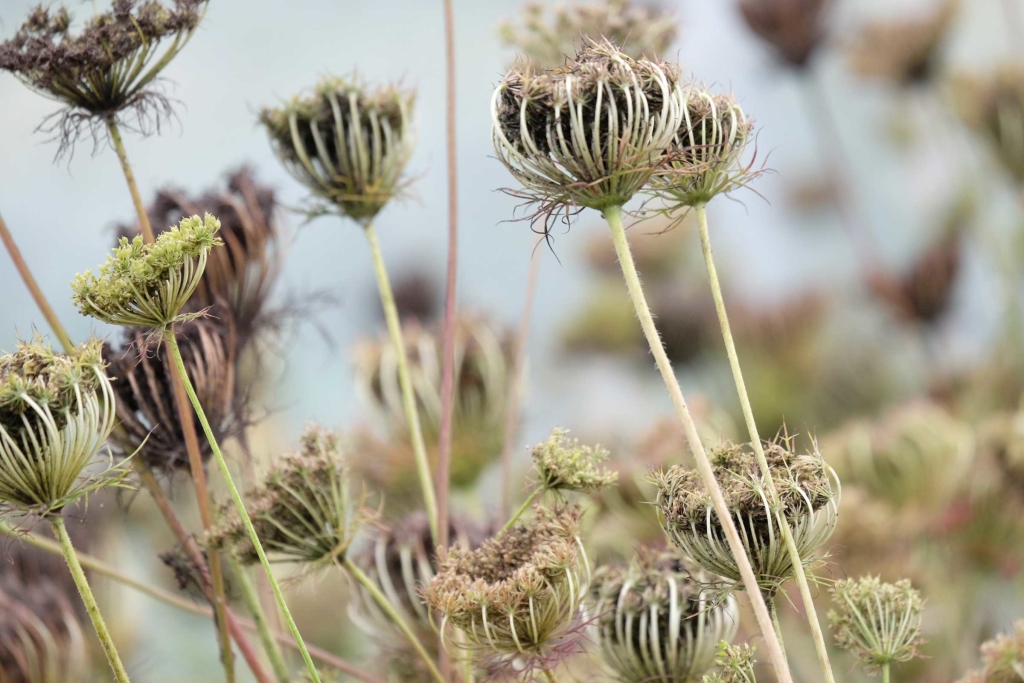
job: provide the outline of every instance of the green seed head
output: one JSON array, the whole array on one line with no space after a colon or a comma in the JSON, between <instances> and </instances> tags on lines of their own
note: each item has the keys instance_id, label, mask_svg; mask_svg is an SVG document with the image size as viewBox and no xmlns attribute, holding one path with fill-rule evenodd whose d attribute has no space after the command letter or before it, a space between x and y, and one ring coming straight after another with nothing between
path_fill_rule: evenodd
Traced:
<instances>
[{"instance_id":1,"label":"green seed head","mask_svg":"<svg viewBox=\"0 0 1024 683\"><path fill-rule=\"evenodd\" d=\"M567 430L555 429L549 439L533 448L532 455L535 470L538 476L538 485L546 491L573 491L583 493L591 493L616 484L618 473L606 469L601 464L609 458L609 452L600 446L593 447L582 445L575 439L569 440Z\"/></svg>"},{"instance_id":2,"label":"green seed head","mask_svg":"<svg viewBox=\"0 0 1024 683\"><path fill-rule=\"evenodd\" d=\"M757 661L754 656L757 648L748 644L732 645L722 640L719 644L715 663L719 670L703 677L703 683L756 683L754 667Z\"/></svg>"}]
</instances>

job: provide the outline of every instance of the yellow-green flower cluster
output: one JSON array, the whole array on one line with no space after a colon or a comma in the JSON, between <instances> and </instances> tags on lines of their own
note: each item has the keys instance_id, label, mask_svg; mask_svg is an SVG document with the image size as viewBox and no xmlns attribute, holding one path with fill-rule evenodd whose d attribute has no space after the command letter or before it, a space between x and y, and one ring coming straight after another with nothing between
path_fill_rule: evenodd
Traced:
<instances>
[{"instance_id":1,"label":"yellow-green flower cluster","mask_svg":"<svg viewBox=\"0 0 1024 683\"><path fill-rule=\"evenodd\" d=\"M718 653L715 662L719 670L703 677L704 683L757 683L754 669L756 648L748 644L732 645L724 641L718 644Z\"/></svg>"},{"instance_id":2,"label":"yellow-green flower cluster","mask_svg":"<svg viewBox=\"0 0 1024 683\"><path fill-rule=\"evenodd\" d=\"M580 444L577 439L569 439L567 430L555 429L548 440L534 447L531 454L536 472L539 478L538 485L545 491L573 491L583 493L590 493L614 485L617 481L619 474L600 466L609 456L609 452L600 446L593 447Z\"/></svg>"}]
</instances>

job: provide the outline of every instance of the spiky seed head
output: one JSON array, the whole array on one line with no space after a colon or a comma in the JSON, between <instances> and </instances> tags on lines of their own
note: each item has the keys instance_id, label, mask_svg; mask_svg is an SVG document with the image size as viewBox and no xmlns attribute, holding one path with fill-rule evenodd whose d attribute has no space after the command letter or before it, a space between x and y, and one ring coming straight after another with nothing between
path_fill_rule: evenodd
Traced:
<instances>
[{"instance_id":1,"label":"spiky seed head","mask_svg":"<svg viewBox=\"0 0 1024 683\"><path fill-rule=\"evenodd\" d=\"M723 640L719 644L715 663L719 670L703 677L703 683L756 683L756 679L754 667L757 661L755 657L756 647L745 643L740 645L731 645Z\"/></svg>"},{"instance_id":2,"label":"spiky seed head","mask_svg":"<svg viewBox=\"0 0 1024 683\"><path fill-rule=\"evenodd\" d=\"M71 502L101 487L117 485L125 473L121 468L111 465L101 471L82 476L88 466L96 463L98 454L115 424L114 398L101 356L102 341L92 339L68 355L55 352L38 336L30 342L20 341L14 353L0 356L0 511L14 511L23 513L56 514Z\"/></svg>"},{"instance_id":3,"label":"spiky seed head","mask_svg":"<svg viewBox=\"0 0 1024 683\"><path fill-rule=\"evenodd\" d=\"M800 555L806 565L814 562L814 553L828 541L836 527L841 493L838 477L816 449L804 454L794 453L793 438L781 438L764 444L764 451L779 498L778 510L770 504L765 482L750 444L720 443L709 452L715 477L722 489L726 504L733 516L761 588L767 592L774 591L793 574L794 568L781 537L779 515L785 515ZM697 471L677 465L653 475L657 490L655 503L659 510L663 527L672 543L706 570L723 577L732 584L739 585L741 577L706 487Z\"/></svg>"},{"instance_id":4,"label":"spiky seed head","mask_svg":"<svg viewBox=\"0 0 1024 683\"><path fill-rule=\"evenodd\" d=\"M982 644L981 649L982 667L970 672L956 683L1017 683L1024 679L1024 620L1013 623L1012 632L999 634L994 638Z\"/></svg>"},{"instance_id":5,"label":"spiky seed head","mask_svg":"<svg viewBox=\"0 0 1024 683\"><path fill-rule=\"evenodd\" d=\"M474 653L505 660L524 658L532 662L556 660L577 651L581 636L579 622L581 608L590 580L590 570L579 536L580 510L574 506L552 511L538 507L529 523L517 525L482 543L478 550L454 548L444 558L436 575L423 591L424 599L434 613L434 620L448 645L464 648ZM450 638L449 625L462 631L461 638Z\"/></svg>"},{"instance_id":6,"label":"spiky seed head","mask_svg":"<svg viewBox=\"0 0 1024 683\"><path fill-rule=\"evenodd\" d=\"M869 674L877 674L882 666L909 661L919 656L918 647L924 642L920 634L924 601L907 579L885 584L877 577L868 576L858 579L841 580L832 586L833 607L827 615L837 645L855 655Z\"/></svg>"},{"instance_id":7,"label":"spiky seed head","mask_svg":"<svg viewBox=\"0 0 1024 683\"><path fill-rule=\"evenodd\" d=\"M745 186L758 172L752 168L753 161L744 164L743 155L752 136L753 123L744 113L732 95L715 95L700 86L691 86L684 91L682 117L666 157L666 162L653 179L650 192L666 202L670 211L706 203L719 194L725 194Z\"/></svg>"},{"instance_id":8,"label":"spiky seed head","mask_svg":"<svg viewBox=\"0 0 1024 683\"><path fill-rule=\"evenodd\" d=\"M739 4L741 15L750 29L774 49L779 60L796 70L805 68L818 48L825 40L825 14L832 4L832 0L742 0Z\"/></svg>"},{"instance_id":9,"label":"spiky seed head","mask_svg":"<svg viewBox=\"0 0 1024 683\"><path fill-rule=\"evenodd\" d=\"M0 574L0 680L13 683L42 683L52 681L74 680L84 671L88 670L88 645L72 603L73 593L66 593L50 576L21 577L10 571L5 571Z\"/></svg>"},{"instance_id":10,"label":"spiky seed head","mask_svg":"<svg viewBox=\"0 0 1024 683\"><path fill-rule=\"evenodd\" d=\"M583 48L561 69L540 72L528 64L516 64L497 87L491 101L493 143L498 156L523 188L507 191L536 206L535 220L546 220L562 212L574 213L584 208L601 209L626 203L647 183L672 140L682 116L682 90L675 65L628 57L608 41L585 39Z\"/></svg>"},{"instance_id":11,"label":"spiky seed head","mask_svg":"<svg viewBox=\"0 0 1024 683\"><path fill-rule=\"evenodd\" d=\"M595 571L591 588L592 610L597 616L592 629L593 637L608 668L620 683L673 683L694 680L713 666L717 644L721 641L732 641L738 625L738 610L733 596L717 597L718 592L709 587L716 579L679 554L641 549L627 566L603 566Z\"/></svg>"},{"instance_id":12,"label":"spiky seed head","mask_svg":"<svg viewBox=\"0 0 1024 683\"><path fill-rule=\"evenodd\" d=\"M865 25L852 44L850 59L852 69L862 76L890 81L902 86L909 86L929 82L936 73L942 46L960 6L960 0L945 0L926 15L873 22Z\"/></svg>"},{"instance_id":13,"label":"spiky seed head","mask_svg":"<svg viewBox=\"0 0 1024 683\"><path fill-rule=\"evenodd\" d=\"M318 201L310 213L339 213L362 223L369 221L392 199L400 194L407 184L405 169L415 146L415 133L412 121L415 93L393 86L371 89L355 76L326 78L320 81L310 93L294 96L290 102L280 108L263 108L258 118L267 131L273 151L293 177L308 188Z\"/></svg>"},{"instance_id":14,"label":"spiky seed head","mask_svg":"<svg viewBox=\"0 0 1024 683\"><path fill-rule=\"evenodd\" d=\"M0 45L0 70L10 72L32 89L65 105L52 129L58 133L62 151L71 145L84 127L96 132L110 116L124 121L136 128L157 127L160 119L171 114L171 102L159 91L157 77L189 40L200 22L206 0L176 0L170 7L157 0L118 0L110 10L88 19L79 35L70 34L72 18L65 6L55 10L41 7L34 9L14 37Z\"/></svg>"},{"instance_id":15,"label":"spiky seed head","mask_svg":"<svg viewBox=\"0 0 1024 683\"><path fill-rule=\"evenodd\" d=\"M223 245L216 235L221 223L209 213L202 220L197 216L182 219L178 226L160 234L154 243L146 245L140 235L130 241L124 237L95 276L91 270L77 275L72 284L74 302L81 313L107 323L125 326L142 326L161 332L174 323L196 318L201 314L181 314L182 309L200 283L211 248Z\"/></svg>"},{"instance_id":16,"label":"spiky seed head","mask_svg":"<svg viewBox=\"0 0 1024 683\"><path fill-rule=\"evenodd\" d=\"M678 18L663 5L647 3L642 4L627 0L598 0L598 2L561 4L549 9L543 3L532 1L525 5L518 22L508 20L499 25L499 35L506 45L514 48L539 70L562 67L568 56L575 53L577 44L583 36L604 37L616 45L621 52L634 59L646 58L654 60L659 55L665 54L676 40L678 33Z\"/></svg>"},{"instance_id":17,"label":"spiky seed head","mask_svg":"<svg viewBox=\"0 0 1024 683\"><path fill-rule=\"evenodd\" d=\"M310 425L303 434L299 452L282 457L264 477L262 483L247 495L247 507L252 523L267 554L285 561L304 564L315 569L343 562L357 533L373 514L362 506L363 500L353 500L348 466L344 459L337 435L316 425ZM208 540L212 548L232 550L244 564L256 564L260 559L233 504L223 506L220 525L209 533Z\"/></svg>"},{"instance_id":18,"label":"spiky seed head","mask_svg":"<svg viewBox=\"0 0 1024 683\"><path fill-rule=\"evenodd\" d=\"M569 439L567 430L556 428L545 442L539 444L532 449L531 454L538 479L536 484L546 491L573 491L583 493L591 493L613 485L618 481L618 473L609 470L602 465L609 457L609 452L601 446L585 446L576 439Z\"/></svg>"}]
</instances>

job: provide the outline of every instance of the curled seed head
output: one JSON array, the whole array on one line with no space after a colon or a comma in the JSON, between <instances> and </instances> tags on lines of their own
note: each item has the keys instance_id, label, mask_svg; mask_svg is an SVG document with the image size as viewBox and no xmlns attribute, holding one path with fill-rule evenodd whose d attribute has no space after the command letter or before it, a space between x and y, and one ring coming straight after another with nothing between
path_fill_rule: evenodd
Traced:
<instances>
[{"instance_id":1,"label":"curled seed head","mask_svg":"<svg viewBox=\"0 0 1024 683\"><path fill-rule=\"evenodd\" d=\"M547 491L572 491L584 493L591 493L613 485L618 481L618 473L607 469L602 465L609 457L609 452L600 446L593 447L582 445L575 439L569 440L567 430L555 429L548 440L534 447L531 452L538 480L537 485Z\"/></svg>"},{"instance_id":2,"label":"curled seed head","mask_svg":"<svg viewBox=\"0 0 1024 683\"><path fill-rule=\"evenodd\" d=\"M944 0L930 14L891 21L880 21L867 24L856 39L851 51L850 59L853 70L864 77L883 79L905 86L928 82L935 76L942 46L959 8L960 0Z\"/></svg>"},{"instance_id":3,"label":"curled seed head","mask_svg":"<svg viewBox=\"0 0 1024 683\"><path fill-rule=\"evenodd\" d=\"M415 134L411 120L415 94L392 86L372 90L355 77L342 78L330 77L321 81L310 93L297 96L281 108L264 108L258 116L269 136L273 150L289 172L322 202L312 209L312 213L336 212L360 222L369 221L393 198L400 194L407 184L405 169L414 148Z\"/></svg>"},{"instance_id":4,"label":"curled seed head","mask_svg":"<svg viewBox=\"0 0 1024 683\"><path fill-rule=\"evenodd\" d=\"M1000 634L981 645L981 667L970 672L957 683L1013 683L1024 678L1024 621L1016 621L1010 632Z\"/></svg>"},{"instance_id":5,"label":"curled seed head","mask_svg":"<svg viewBox=\"0 0 1024 683\"><path fill-rule=\"evenodd\" d=\"M749 28L774 49L779 59L789 66L799 70L806 67L815 52L825 39L825 15L833 0L741 0L740 5L741 14Z\"/></svg>"},{"instance_id":6,"label":"curled seed head","mask_svg":"<svg viewBox=\"0 0 1024 683\"><path fill-rule=\"evenodd\" d=\"M732 641L738 625L738 610L734 598L727 596L718 601L716 591L708 586L716 579L679 554L641 549L628 566L604 566L595 571L591 591L594 612L597 616L592 628L593 637L607 666L621 683L671 683L694 680L713 666L717 645L721 641Z\"/></svg>"},{"instance_id":7,"label":"curled seed head","mask_svg":"<svg viewBox=\"0 0 1024 683\"><path fill-rule=\"evenodd\" d=\"M763 446L779 500L779 508L774 510L754 453L750 445L720 444L709 451L715 477L722 489L726 504L734 518L760 584L765 591L772 591L792 576L794 568L781 538L778 515L785 515L801 557L807 563L812 562L813 553L826 543L836 526L840 499L839 479L817 451L801 454L794 453L792 439L778 439ZM663 526L671 541L688 556L709 572L725 577L730 582L739 583L740 575L706 488L697 471L677 465L654 475L657 491L655 503L659 508Z\"/></svg>"},{"instance_id":8,"label":"curled seed head","mask_svg":"<svg viewBox=\"0 0 1024 683\"><path fill-rule=\"evenodd\" d=\"M82 476L87 467L94 463L115 422L114 398L101 356L102 341L94 340L82 345L71 355L56 353L40 338L29 342L19 342L16 352L0 356L0 509L45 514L59 512L64 506L98 488L117 484L124 472L114 466Z\"/></svg>"},{"instance_id":9,"label":"curled seed head","mask_svg":"<svg viewBox=\"0 0 1024 683\"><path fill-rule=\"evenodd\" d=\"M154 244L145 244L140 235L131 241L124 237L95 276L91 270L77 276L72 283L73 300L81 313L111 324L126 326L140 326L162 331L173 323L195 318L201 314L180 314L202 278L210 248L223 244L216 235L221 223L208 213L204 219L194 216L182 219L178 226L160 234Z\"/></svg>"},{"instance_id":10,"label":"curled seed head","mask_svg":"<svg viewBox=\"0 0 1024 683\"><path fill-rule=\"evenodd\" d=\"M841 648L851 651L861 662L868 673L877 673L882 666L911 660L919 656L918 648L923 642L920 633L924 600L906 579L893 584L881 582L877 577L868 576L858 579L848 579L837 582L832 589L833 607L828 616L836 643Z\"/></svg>"}]
</instances>

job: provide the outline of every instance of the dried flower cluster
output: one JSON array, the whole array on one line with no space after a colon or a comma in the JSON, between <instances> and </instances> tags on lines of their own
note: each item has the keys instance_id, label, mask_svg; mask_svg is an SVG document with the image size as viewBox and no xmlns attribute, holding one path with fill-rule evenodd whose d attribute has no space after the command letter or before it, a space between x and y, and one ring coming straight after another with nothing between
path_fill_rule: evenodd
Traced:
<instances>
[{"instance_id":1,"label":"dried flower cluster","mask_svg":"<svg viewBox=\"0 0 1024 683\"><path fill-rule=\"evenodd\" d=\"M930 14L903 19L868 23L857 38L851 52L851 62L853 70L863 76L887 80L899 85L905 86L928 82L933 78L942 46L959 8L960 0L944 0Z\"/></svg>"},{"instance_id":2,"label":"dried flower cluster","mask_svg":"<svg viewBox=\"0 0 1024 683\"><path fill-rule=\"evenodd\" d=\"M76 613L63 586L58 585L49 576L19 577L14 572L4 571L0 573L0 679L6 683L43 683L73 680L87 669L88 658L88 646Z\"/></svg>"},{"instance_id":3,"label":"dried flower cluster","mask_svg":"<svg viewBox=\"0 0 1024 683\"><path fill-rule=\"evenodd\" d=\"M537 486L546 491L591 493L616 484L619 474L606 469L603 464L609 457L609 452L600 446L593 447L581 444L577 439L569 439L567 430L555 429L548 440L534 447L531 452L535 471L538 477Z\"/></svg>"},{"instance_id":4,"label":"dried flower cluster","mask_svg":"<svg viewBox=\"0 0 1024 683\"><path fill-rule=\"evenodd\" d=\"M825 15L833 0L742 0L739 4L742 16L749 27L763 40L773 47L781 61L792 68L800 69L805 68L825 38Z\"/></svg>"},{"instance_id":5,"label":"dried flower cluster","mask_svg":"<svg viewBox=\"0 0 1024 683\"><path fill-rule=\"evenodd\" d=\"M920 635L923 601L918 591L912 588L909 581L901 580L893 584L881 582L877 577L868 576L860 579L848 579L837 582L832 589L834 609L828 613L837 646L849 650L862 662L869 673L875 673L892 664L908 661L918 656L918 647L923 641Z\"/></svg>"}]
</instances>

